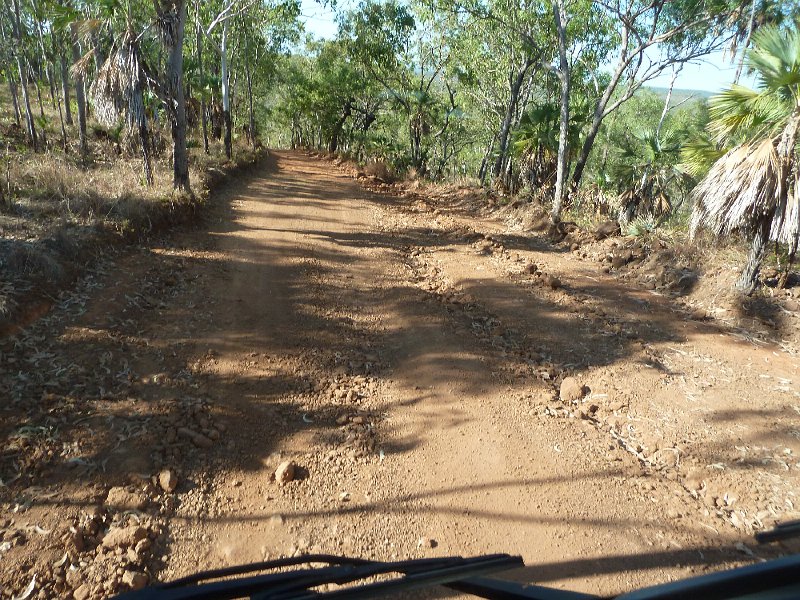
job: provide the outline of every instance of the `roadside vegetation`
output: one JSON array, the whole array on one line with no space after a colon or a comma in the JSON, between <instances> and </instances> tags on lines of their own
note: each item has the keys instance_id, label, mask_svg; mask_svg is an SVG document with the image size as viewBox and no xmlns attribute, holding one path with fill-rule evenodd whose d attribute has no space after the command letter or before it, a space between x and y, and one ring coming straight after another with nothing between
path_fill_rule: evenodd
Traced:
<instances>
[{"instance_id":1,"label":"roadside vegetation","mask_svg":"<svg viewBox=\"0 0 800 600\"><path fill-rule=\"evenodd\" d=\"M0 330L7 330L40 314L42 305L50 305L60 289L96 258L121 241L133 241L198 216L210 190L232 171L254 163L264 154L253 119L246 120L255 93L270 80L268 61L296 31L290 8L249 7L247 30L238 3L162 2L155 5L138 2L62 2L17 0L0 4L0 67L4 81L0 95ZM235 70L233 85L222 86L220 74L232 62L244 70ZM258 48L259 60L245 66L242 58L248 45ZM234 131L230 109L248 124ZM167 51L178 43L174 57Z\"/></svg>"},{"instance_id":2,"label":"roadside vegetation","mask_svg":"<svg viewBox=\"0 0 800 600\"><path fill-rule=\"evenodd\" d=\"M201 202L209 171L251 160L264 146L307 148L355 161L382 178L470 184L500 202L523 202L548 213L551 231L562 236L572 224L630 236L686 237L703 229L729 243L752 245L736 288L749 295L759 287L761 263L769 259L779 270L777 285L788 286L798 239L797 154L800 42L795 29L796 2L709 0L702 2L497 2L493 0L366 1L338 11L338 35L322 42L304 34L297 0L134 1L130 0L7 0L0 5L0 67L4 81L0 104L0 195L3 284L0 316L15 311L15 296L33 280L63 280L65 263L81 262L99 231L130 238L149 232ZM736 81L717 97L674 88L682 68L722 49L737 68ZM755 76L757 90L738 85L742 76ZM672 81L666 88L648 87L665 75Z\"/></svg>"},{"instance_id":3,"label":"roadside vegetation","mask_svg":"<svg viewBox=\"0 0 800 600\"><path fill-rule=\"evenodd\" d=\"M554 227L572 221L586 226L606 218L618 222L622 234L662 231L688 236L690 221L731 243L748 243L756 237L752 224L743 222L725 206L710 207L715 180L732 168L731 150L745 154L756 146L739 144L756 138L776 149L796 99L798 54L793 32L797 7L791 2L612 3L594 2L513 3L482 1L400 3L391 1L366 3L341 15L338 38L321 42L309 40L300 51L280 58L279 81L266 102L271 116L267 125L273 144L334 152L362 164L381 162L394 177L469 182L501 197L527 200L548 210ZM723 49L738 70L730 90L715 96L673 88L683 67ZM779 242L774 260L785 286L797 239L797 229L785 207L797 206L792 184L783 187L786 197L747 201L750 213L764 210L784 227L769 238ZM748 295L755 290L766 247L762 235L736 286ZM792 173L797 150L795 142L786 153L785 174ZM750 92L738 84L740 77L754 75L758 89ZM660 90L648 87L659 75L672 82ZM717 160L722 158L703 187L697 188ZM740 188L735 185L728 191L736 197Z\"/></svg>"}]
</instances>

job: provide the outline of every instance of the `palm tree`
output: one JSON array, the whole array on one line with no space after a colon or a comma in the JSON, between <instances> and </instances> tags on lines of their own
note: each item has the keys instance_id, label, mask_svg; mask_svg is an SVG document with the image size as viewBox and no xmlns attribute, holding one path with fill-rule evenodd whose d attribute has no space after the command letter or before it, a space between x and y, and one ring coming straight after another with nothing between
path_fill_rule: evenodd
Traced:
<instances>
[{"instance_id":1,"label":"palm tree","mask_svg":"<svg viewBox=\"0 0 800 600\"><path fill-rule=\"evenodd\" d=\"M653 128L635 131L623 141L620 161L614 169L613 177L623 185L624 191L620 196L621 208L618 221L623 228L637 215L650 216L662 219L667 217L673 209L671 197L675 193L684 194L684 186L692 178L678 165L681 147L681 139L686 135L685 131L674 127L666 126L659 131Z\"/></svg>"},{"instance_id":2,"label":"palm tree","mask_svg":"<svg viewBox=\"0 0 800 600\"><path fill-rule=\"evenodd\" d=\"M512 146L515 154L520 158L524 183L535 189L543 188L551 191L556 183L560 130L560 105L553 102L543 102L529 109L522 115L519 125L512 137ZM571 116L567 133L568 145L570 152L567 157L568 163L572 158L578 145L582 127L585 122L584 106L580 105L571 107Z\"/></svg>"},{"instance_id":3,"label":"palm tree","mask_svg":"<svg viewBox=\"0 0 800 600\"><path fill-rule=\"evenodd\" d=\"M789 32L772 26L762 28L753 36L754 46L748 54L748 66L757 76L759 85L757 91L736 84L711 100L708 131L719 145L732 147L711 168L706 176L693 192L695 207L691 225L692 235L702 225L718 236L740 231L752 239L752 246L748 260L735 287L748 295L755 290L758 273L770 239L789 244L791 259L796 252L800 233L800 195L798 181L798 133L800 129L800 32L795 28Z\"/></svg>"},{"instance_id":4,"label":"palm tree","mask_svg":"<svg viewBox=\"0 0 800 600\"><path fill-rule=\"evenodd\" d=\"M110 125L116 124L120 115L124 115L131 130L138 133L142 155L145 180L148 186L153 186L153 175L150 154L150 142L144 98L149 79L139 43L140 36L134 30L129 19L125 32L115 41L110 53L98 71L90 89L95 105L95 114L100 121Z\"/></svg>"}]
</instances>

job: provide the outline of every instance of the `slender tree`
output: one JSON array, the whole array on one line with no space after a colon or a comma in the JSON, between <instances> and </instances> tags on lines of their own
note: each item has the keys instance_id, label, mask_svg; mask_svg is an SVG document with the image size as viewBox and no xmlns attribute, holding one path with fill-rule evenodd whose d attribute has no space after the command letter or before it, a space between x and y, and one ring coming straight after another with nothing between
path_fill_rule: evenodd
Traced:
<instances>
[{"instance_id":1,"label":"slender tree","mask_svg":"<svg viewBox=\"0 0 800 600\"><path fill-rule=\"evenodd\" d=\"M183 71L183 51L185 28L187 13L185 0L154 0L158 29L167 54L165 90L166 94L166 109L170 119L173 144L173 186L177 191L190 191L187 145L187 126Z\"/></svg>"},{"instance_id":2,"label":"slender tree","mask_svg":"<svg viewBox=\"0 0 800 600\"><path fill-rule=\"evenodd\" d=\"M28 137L31 145L35 152L39 151L38 137L31 108L27 82L28 82L27 72L25 67L26 61L24 54L24 42L22 30L22 24L19 0L12 0L12 31L15 42L12 52L15 59L25 110L25 117Z\"/></svg>"}]
</instances>

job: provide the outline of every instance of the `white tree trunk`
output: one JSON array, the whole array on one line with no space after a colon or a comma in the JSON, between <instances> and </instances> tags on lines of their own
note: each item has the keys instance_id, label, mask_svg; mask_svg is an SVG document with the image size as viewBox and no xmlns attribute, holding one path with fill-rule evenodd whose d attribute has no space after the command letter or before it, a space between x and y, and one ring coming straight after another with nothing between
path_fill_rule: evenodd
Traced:
<instances>
[{"instance_id":1,"label":"white tree trunk","mask_svg":"<svg viewBox=\"0 0 800 600\"><path fill-rule=\"evenodd\" d=\"M222 24L222 31L220 51L221 67L221 79L223 110L223 117L225 129L224 137L224 141L226 157L230 159L232 155L232 122L230 108L230 89L229 74L228 51L228 24L227 19Z\"/></svg>"},{"instance_id":2,"label":"white tree trunk","mask_svg":"<svg viewBox=\"0 0 800 600\"><path fill-rule=\"evenodd\" d=\"M553 0L553 13L558 35L559 57L559 77L561 85L560 120L555 194L551 218L554 223L560 222L564 201L569 158L569 124L570 114L569 110L570 94L570 66L566 55L567 50L566 29L568 21L563 0Z\"/></svg>"}]
</instances>

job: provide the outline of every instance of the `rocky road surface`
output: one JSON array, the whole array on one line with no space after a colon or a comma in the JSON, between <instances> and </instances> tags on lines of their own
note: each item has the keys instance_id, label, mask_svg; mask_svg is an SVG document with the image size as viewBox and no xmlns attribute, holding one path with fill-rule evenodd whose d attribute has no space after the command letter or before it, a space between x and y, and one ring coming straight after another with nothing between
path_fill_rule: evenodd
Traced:
<instances>
[{"instance_id":1,"label":"rocky road surface","mask_svg":"<svg viewBox=\"0 0 800 600\"><path fill-rule=\"evenodd\" d=\"M55 300L50 314L0 345L0 583L2 596L85 600L214 567L317 552L390 559L504 552L522 555L528 567L504 576L568 589L608 594L768 557L797 547L758 547L752 533L799 515L800 360L791 348L761 341L685 310L666 295L627 284L545 238L448 206L368 189L384 188L325 161L284 151L218 197L206 225L102 262L75 290Z\"/></svg>"}]
</instances>

